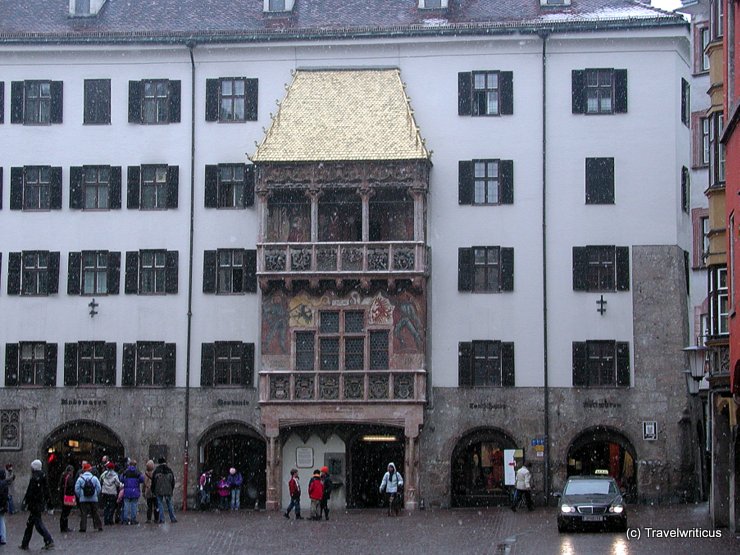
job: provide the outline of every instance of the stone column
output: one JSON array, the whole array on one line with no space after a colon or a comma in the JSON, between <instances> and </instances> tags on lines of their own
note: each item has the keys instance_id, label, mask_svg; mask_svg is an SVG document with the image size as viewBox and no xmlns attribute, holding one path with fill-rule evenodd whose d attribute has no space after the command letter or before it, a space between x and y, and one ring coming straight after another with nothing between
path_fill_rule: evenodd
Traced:
<instances>
[{"instance_id":1,"label":"stone column","mask_svg":"<svg viewBox=\"0 0 740 555\"><path fill-rule=\"evenodd\" d=\"M414 241L423 242L425 238L424 235L424 225L425 197L424 190L420 187L414 186L410 191L410 195L412 196L414 203Z\"/></svg>"},{"instance_id":2,"label":"stone column","mask_svg":"<svg viewBox=\"0 0 740 555\"><path fill-rule=\"evenodd\" d=\"M280 453L279 428L268 428L266 431L267 438L266 483L267 490L266 495L266 510L281 510L281 460Z\"/></svg>"},{"instance_id":3,"label":"stone column","mask_svg":"<svg viewBox=\"0 0 740 555\"><path fill-rule=\"evenodd\" d=\"M317 186L311 185L306 194L308 195L311 203L310 210L310 241L314 243L318 242L318 203L321 192Z\"/></svg>"},{"instance_id":4,"label":"stone column","mask_svg":"<svg viewBox=\"0 0 740 555\"><path fill-rule=\"evenodd\" d=\"M365 243L369 242L369 221L370 217L369 212L369 201L372 196L373 191L369 187L365 181L357 191L357 192L361 198L362 208L362 218L361 241Z\"/></svg>"},{"instance_id":5,"label":"stone column","mask_svg":"<svg viewBox=\"0 0 740 555\"><path fill-rule=\"evenodd\" d=\"M418 507L418 501L417 496L419 477L419 457L418 434L418 426L415 426L410 430L407 425L405 435L405 456L404 481L404 505L406 510L416 510Z\"/></svg>"},{"instance_id":6,"label":"stone column","mask_svg":"<svg viewBox=\"0 0 740 555\"><path fill-rule=\"evenodd\" d=\"M266 238L268 219L269 212L268 207L268 200L270 195L268 190L263 188L257 188L255 192L257 197L258 209L258 217L259 225L257 243L264 242Z\"/></svg>"}]
</instances>

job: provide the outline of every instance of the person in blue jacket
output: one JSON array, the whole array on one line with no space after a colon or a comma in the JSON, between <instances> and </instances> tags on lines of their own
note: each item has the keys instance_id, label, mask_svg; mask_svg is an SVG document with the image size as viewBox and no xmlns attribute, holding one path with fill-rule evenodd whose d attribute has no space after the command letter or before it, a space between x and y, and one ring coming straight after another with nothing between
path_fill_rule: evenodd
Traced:
<instances>
[{"instance_id":1,"label":"person in blue jacket","mask_svg":"<svg viewBox=\"0 0 740 555\"><path fill-rule=\"evenodd\" d=\"M75 493L78 497L81 516L79 531L84 533L86 530L88 514L92 519L93 525L98 531L102 531L103 527L98 510L98 503L101 490L101 485L99 479L92 474L92 467L88 462L82 465L82 473L75 482Z\"/></svg>"}]
</instances>

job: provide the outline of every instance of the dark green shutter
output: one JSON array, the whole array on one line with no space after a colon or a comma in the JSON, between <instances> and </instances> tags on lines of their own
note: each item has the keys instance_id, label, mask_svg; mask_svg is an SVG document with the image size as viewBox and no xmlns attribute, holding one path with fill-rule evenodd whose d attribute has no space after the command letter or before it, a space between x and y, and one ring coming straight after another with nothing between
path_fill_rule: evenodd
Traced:
<instances>
[{"instance_id":1,"label":"dark green shutter","mask_svg":"<svg viewBox=\"0 0 740 555\"><path fill-rule=\"evenodd\" d=\"M74 166L69 169L70 175L70 188L69 209L82 209L84 205L83 187L84 169L83 167L74 167Z\"/></svg>"},{"instance_id":2,"label":"dark green shutter","mask_svg":"<svg viewBox=\"0 0 740 555\"><path fill-rule=\"evenodd\" d=\"M11 124L22 124L24 121L24 81L13 81L11 84Z\"/></svg>"},{"instance_id":3,"label":"dark green shutter","mask_svg":"<svg viewBox=\"0 0 740 555\"><path fill-rule=\"evenodd\" d=\"M251 164L245 166L245 186L244 203L244 207L248 207L253 206L254 202L255 178L255 166Z\"/></svg>"},{"instance_id":4,"label":"dark green shutter","mask_svg":"<svg viewBox=\"0 0 740 555\"><path fill-rule=\"evenodd\" d=\"M572 251L573 277L573 291L588 291L588 286L587 278L588 264L587 247L573 247Z\"/></svg>"},{"instance_id":5,"label":"dark green shutter","mask_svg":"<svg viewBox=\"0 0 740 555\"><path fill-rule=\"evenodd\" d=\"M55 387L57 378L56 374L57 370L58 347L56 343L45 343L45 367L43 380L44 380L43 385L47 387Z\"/></svg>"},{"instance_id":6,"label":"dark green shutter","mask_svg":"<svg viewBox=\"0 0 740 555\"><path fill-rule=\"evenodd\" d=\"M582 114L586 112L585 70L572 70L572 113L577 114Z\"/></svg>"},{"instance_id":7,"label":"dark green shutter","mask_svg":"<svg viewBox=\"0 0 740 555\"><path fill-rule=\"evenodd\" d=\"M586 204L614 204L614 158L585 158L585 174Z\"/></svg>"},{"instance_id":8,"label":"dark green shutter","mask_svg":"<svg viewBox=\"0 0 740 555\"><path fill-rule=\"evenodd\" d=\"M109 205L109 209L121 209L122 203L122 168L119 166L110 167L110 182Z\"/></svg>"},{"instance_id":9,"label":"dark green shutter","mask_svg":"<svg viewBox=\"0 0 740 555\"><path fill-rule=\"evenodd\" d=\"M4 168L0 167L0 209L2 209L3 200L3 169Z\"/></svg>"},{"instance_id":10,"label":"dark green shutter","mask_svg":"<svg viewBox=\"0 0 740 555\"><path fill-rule=\"evenodd\" d=\"M627 69L619 69L614 71L614 83L615 87L614 112L617 113L626 113L628 110L628 92Z\"/></svg>"},{"instance_id":11,"label":"dark green shutter","mask_svg":"<svg viewBox=\"0 0 740 555\"><path fill-rule=\"evenodd\" d=\"M472 374L472 342L459 342L458 347L458 387L470 387L473 385Z\"/></svg>"},{"instance_id":12,"label":"dark green shutter","mask_svg":"<svg viewBox=\"0 0 740 555\"><path fill-rule=\"evenodd\" d=\"M588 386L587 365L587 346L586 342L572 342L572 364L573 374L572 378L574 387Z\"/></svg>"},{"instance_id":13,"label":"dark green shutter","mask_svg":"<svg viewBox=\"0 0 740 555\"><path fill-rule=\"evenodd\" d=\"M117 347L116 343L105 343L105 357L106 363L105 374L103 378L104 385L115 386L116 380L116 359Z\"/></svg>"},{"instance_id":14,"label":"dark green shutter","mask_svg":"<svg viewBox=\"0 0 740 555\"><path fill-rule=\"evenodd\" d=\"M143 84L141 81L129 81L128 117L128 123L141 123L142 119L141 104Z\"/></svg>"},{"instance_id":15,"label":"dark green shutter","mask_svg":"<svg viewBox=\"0 0 740 555\"><path fill-rule=\"evenodd\" d=\"M4 123L4 82L0 82L0 124Z\"/></svg>"},{"instance_id":16,"label":"dark green shutter","mask_svg":"<svg viewBox=\"0 0 740 555\"><path fill-rule=\"evenodd\" d=\"M499 74L500 109L500 115L513 115L513 72L509 71L501 71Z\"/></svg>"},{"instance_id":17,"label":"dark green shutter","mask_svg":"<svg viewBox=\"0 0 740 555\"><path fill-rule=\"evenodd\" d=\"M62 190L63 186L62 181L62 167L50 167L50 209L60 210L62 207Z\"/></svg>"},{"instance_id":18,"label":"dark green shutter","mask_svg":"<svg viewBox=\"0 0 740 555\"><path fill-rule=\"evenodd\" d=\"M205 208L218 208L218 183L219 169L218 165L205 165Z\"/></svg>"},{"instance_id":19,"label":"dark green shutter","mask_svg":"<svg viewBox=\"0 0 740 555\"><path fill-rule=\"evenodd\" d=\"M167 166L167 201L166 206L170 209L174 209L178 207L179 193L179 166Z\"/></svg>"},{"instance_id":20,"label":"dark green shutter","mask_svg":"<svg viewBox=\"0 0 740 555\"><path fill-rule=\"evenodd\" d=\"M205 119L207 121L219 121L219 95L220 79L206 79L206 96Z\"/></svg>"},{"instance_id":21,"label":"dark green shutter","mask_svg":"<svg viewBox=\"0 0 740 555\"><path fill-rule=\"evenodd\" d=\"M81 295L81 259L82 257L80 252L70 252L68 256L68 272L67 295Z\"/></svg>"},{"instance_id":22,"label":"dark green shutter","mask_svg":"<svg viewBox=\"0 0 740 555\"><path fill-rule=\"evenodd\" d=\"M176 382L176 343L165 343L164 363L165 369L165 373L163 377L163 386L174 387Z\"/></svg>"},{"instance_id":23,"label":"dark green shutter","mask_svg":"<svg viewBox=\"0 0 740 555\"><path fill-rule=\"evenodd\" d=\"M458 291L472 291L473 287L473 248L458 248Z\"/></svg>"},{"instance_id":24,"label":"dark green shutter","mask_svg":"<svg viewBox=\"0 0 740 555\"><path fill-rule=\"evenodd\" d=\"M122 386L135 386L136 354L136 344L124 343L123 346L122 371Z\"/></svg>"},{"instance_id":25,"label":"dark green shutter","mask_svg":"<svg viewBox=\"0 0 740 555\"><path fill-rule=\"evenodd\" d=\"M256 264L256 250L248 250L244 250L244 291L250 293L255 293L257 290L257 281L256 270L257 272Z\"/></svg>"},{"instance_id":26,"label":"dark green shutter","mask_svg":"<svg viewBox=\"0 0 740 555\"><path fill-rule=\"evenodd\" d=\"M178 265L179 255L178 251L167 251L166 254L165 283L165 292L168 294L176 294L178 291Z\"/></svg>"},{"instance_id":27,"label":"dark green shutter","mask_svg":"<svg viewBox=\"0 0 740 555\"><path fill-rule=\"evenodd\" d=\"M515 363L514 342L500 342L502 374L502 386L507 387L515 387Z\"/></svg>"},{"instance_id":28,"label":"dark green shutter","mask_svg":"<svg viewBox=\"0 0 740 555\"><path fill-rule=\"evenodd\" d=\"M65 343L64 350L64 386L76 386L78 383L78 343Z\"/></svg>"},{"instance_id":29,"label":"dark green shutter","mask_svg":"<svg viewBox=\"0 0 740 555\"><path fill-rule=\"evenodd\" d=\"M201 350L201 378L200 383L201 387L208 387L213 386L215 367L215 343L203 343Z\"/></svg>"},{"instance_id":30,"label":"dark green shutter","mask_svg":"<svg viewBox=\"0 0 740 555\"><path fill-rule=\"evenodd\" d=\"M474 161L459 161L458 166L458 183L459 199L458 201L460 205L472 205L474 202Z\"/></svg>"},{"instance_id":31,"label":"dark green shutter","mask_svg":"<svg viewBox=\"0 0 740 555\"><path fill-rule=\"evenodd\" d=\"M8 256L8 278L7 291L8 295L19 295L21 286L21 276L22 254L21 252L11 252Z\"/></svg>"},{"instance_id":32,"label":"dark green shutter","mask_svg":"<svg viewBox=\"0 0 740 555\"><path fill-rule=\"evenodd\" d=\"M181 120L181 83L178 79L173 81L169 81L169 123L179 123Z\"/></svg>"},{"instance_id":33,"label":"dark green shutter","mask_svg":"<svg viewBox=\"0 0 740 555\"><path fill-rule=\"evenodd\" d=\"M509 247L502 247L500 250L501 278L501 291L514 291L514 249Z\"/></svg>"},{"instance_id":34,"label":"dark green shutter","mask_svg":"<svg viewBox=\"0 0 740 555\"><path fill-rule=\"evenodd\" d=\"M513 160L500 160L499 163L500 189L500 204L513 204L514 200L513 167Z\"/></svg>"},{"instance_id":35,"label":"dark green shutter","mask_svg":"<svg viewBox=\"0 0 740 555\"><path fill-rule=\"evenodd\" d=\"M50 123L54 124L58 123L59 124L63 123L63 81L52 81L50 84Z\"/></svg>"},{"instance_id":36,"label":"dark green shutter","mask_svg":"<svg viewBox=\"0 0 740 555\"><path fill-rule=\"evenodd\" d=\"M48 294L57 294L59 289L59 276L60 254L59 252L49 252L48 267L47 271L48 273L48 288L47 290Z\"/></svg>"},{"instance_id":37,"label":"dark green shutter","mask_svg":"<svg viewBox=\"0 0 740 555\"><path fill-rule=\"evenodd\" d=\"M126 253L126 262L125 275L124 294L137 294L138 292L139 251L130 251Z\"/></svg>"},{"instance_id":38,"label":"dark green shutter","mask_svg":"<svg viewBox=\"0 0 740 555\"><path fill-rule=\"evenodd\" d=\"M629 342L616 342L616 376L617 386L630 387L630 361Z\"/></svg>"},{"instance_id":39,"label":"dark green shutter","mask_svg":"<svg viewBox=\"0 0 740 555\"><path fill-rule=\"evenodd\" d=\"M141 170L139 166L129 166L127 169L127 209L138 209L140 204L140 188Z\"/></svg>"},{"instance_id":40,"label":"dark green shutter","mask_svg":"<svg viewBox=\"0 0 740 555\"><path fill-rule=\"evenodd\" d=\"M241 384L245 387L253 387L254 383L254 343L242 343L241 362Z\"/></svg>"},{"instance_id":41,"label":"dark green shutter","mask_svg":"<svg viewBox=\"0 0 740 555\"><path fill-rule=\"evenodd\" d=\"M203 293L216 293L217 263L217 251L204 251L203 280Z\"/></svg>"},{"instance_id":42,"label":"dark green shutter","mask_svg":"<svg viewBox=\"0 0 740 555\"><path fill-rule=\"evenodd\" d=\"M245 117L247 121L256 121L258 118L258 79L246 79L246 98Z\"/></svg>"},{"instance_id":43,"label":"dark green shutter","mask_svg":"<svg viewBox=\"0 0 740 555\"><path fill-rule=\"evenodd\" d=\"M18 384L19 350L19 343L6 343L5 354L5 386L17 386Z\"/></svg>"},{"instance_id":44,"label":"dark green shutter","mask_svg":"<svg viewBox=\"0 0 740 555\"><path fill-rule=\"evenodd\" d=\"M458 115L471 115L472 109L472 72L462 72L458 74Z\"/></svg>"},{"instance_id":45,"label":"dark green shutter","mask_svg":"<svg viewBox=\"0 0 740 555\"><path fill-rule=\"evenodd\" d=\"M109 252L108 255L107 280L107 293L111 295L115 295L119 294L120 286L120 276L121 256L121 252Z\"/></svg>"},{"instance_id":46,"label":"dark green shutter","mask_svg":"<svg viewBox=\"0 0 740 555\"><path fill-rule=\"evenodd\" d=\"M23 206L23 194L24 172L24 167L12 167L10 177L10 202L9 204L10 210L22 210Z\"/></svg>"},{"instance_id":47,"label":"dark green shutter","mask_svg":"<svg viewBox=\"0 0 740 555\"><path fill-rule=\"evenodd\" d=\"M617 291L628 291L630 288L630 272L629 247L615 247L616 284Z\"/></svg>"}]
</instances>

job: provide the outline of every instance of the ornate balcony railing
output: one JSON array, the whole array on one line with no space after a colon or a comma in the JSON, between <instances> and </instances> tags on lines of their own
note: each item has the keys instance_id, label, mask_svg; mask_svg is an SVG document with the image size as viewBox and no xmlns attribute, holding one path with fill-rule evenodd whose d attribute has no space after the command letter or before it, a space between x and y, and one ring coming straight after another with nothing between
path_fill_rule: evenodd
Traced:
<instances>
[{"instance_id":1,"label":"ornate balcony railing","mask_svg":"<svg viewBox=\"0 0 740 555\"><path fill-rule=\"evenodd\" d=\"M428 259L427 248L423 242L398 241L396 242L343 242L293 243L261 243L257 245L258 261L257 272L260 277L284 277L300 275L308 277L346 277L350 275L367 276L416 276L428 274Z\"/></svg>"},{"instance_id":2,"label":"ornate balcony railing","mask_svg":"<svg viewBox=\"0 0 740 555\"><path fill-rule=\"evenodd\" d=\"M396 370L374 371L331 371L309 372L273 371L262 371L259 376L260 402L275 403L410 403L424 402L426 398L426 372L422 370Z\"/></svg>"}]
</instances>

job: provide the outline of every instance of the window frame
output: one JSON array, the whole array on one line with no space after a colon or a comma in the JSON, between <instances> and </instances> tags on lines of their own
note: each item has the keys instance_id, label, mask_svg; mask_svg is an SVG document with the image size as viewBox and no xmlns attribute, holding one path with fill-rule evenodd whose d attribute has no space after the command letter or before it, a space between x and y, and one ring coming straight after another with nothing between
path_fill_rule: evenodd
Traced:
<instances>
[{"instance_id":1,"label":"window frame","mask_svg":"<svg viewBox=\"0 0 740 555\"><path fill-rule=\"evenodd\" d=\"M22 195L23 201L22 210L30 212L33 211L50 211L52 208L52 190L53 186L52 167L44 165L37 165L33 166L23 166L23 190ZM36 182L28 180L32 173L38 173ZM46 181L42 181L42 172L46 171L47 177ZM31 195L34 184L35 182L36 193ZM35 200L31 206L31 199Z\"/></svg>"},{"instance_id":2,"label":"window frame","mask_svg":"<svg viewBox=\"0 0 740 555\"><path fill-rule=\"evenodd\" d=\"M81 251L80 262L81 279L80 286L80 295L84 296L109 295L109 290L108 278L110 267L110 255L109 251ZM88 272L91 272L93 276L93 291L86 291L87 282L86 277ZM94 265L86 265L86 258L93 256L95 258ZM101 274L104 276L105 284L104 290L99 288ZM104 257L104 264L100 265L101 257Z\"/></svg>"},{"instance_id":3,"label":"window frame","mask_svg":"<svg viewBox=\"0 0 740 555\"><path fill-rule=\"evenodd\" d=\"M83 125L107 125L111 124L111 79L85 79L83 85ZM98 86L103 84L102 91Z\"/></svg>"},{"instance_id":4,"label":"window frame","mask_svg":"<svg viewBox=\"0 0 740 555\"><path fill-rule=\"evenodd\" d=\"M138 295L163 295L167 294L167 251L163 249L148 249L139 251L138 266ZM158 264L158 257L161 257L161 264ZM148 261L151 256L151 265Z\"/></svg>"},{"instance_id":5,"label":"window frame","mask_svg":"<svg viewBox=\"0 0 740 555\"><path fill-rule=\"evenodd\" d=\"M23 251L21 261L21 296L49 296L49 282L52 276L50 274L50 251ZM35 257L35 264L31 265L27 265L28 257ZM45 257L44 261L41 260L41 256Z\"/></svg>"},{"instance_id":6,"label":"window frame","mask_svg":"<svg viewBox=\"0 0 740 555\"><path fill-rule=\"evenodd\" d=\"M612 68L584 68L585 102L585 115L610 115L615 113L616 86L615 85L615 70ZM598 109L590 110L589 94L590 89L596 91ZM608 108L602 107L602 100L608 88L608 94L609 104ZM608 84L600 83L600 77L608 74ZM589 84L589 76L596 75L596 85Z\"/></svg>"},{"instance_id":7,"label":"window frame","mask_svg":"<svg viewBox=\"0 0 740 555\"><path fill-rule=\"evenodd\" d=\"M47 367L48 364L46 350L46 343L38 341L23 341L19 343L18 380L18 385L27 387L44 385L45 377L48 370ZM31 357L24 359L24 347L31 347ZM27 375L30 370L31 381L24 380L24 375ZM41 357L35 356L39 354L40 349ZM29 361L24 363L24 360Z\"/></svg>"},{"instance_id":8,"label":"window frame","mask_svg":"<svg viewBox=\"0 0 740 555\"><path fill-rule=\"evenodd\" d=\"M458 291L485 294L509 292L514 291L514 249L510 247L496 246L477 246L458 248ZM476 279L477 274L476 270L477 266L482 268L484 279L488 276L488 272L485 268L498 265L498 288L485 287L481 288L477 285L480 281ZM488 263L489 259L488 252L498 248L498 262ZM485 264L476 264L476 250L485 252ZM485 281L490 284L490 280Z\"/></svg>"},{"instance_id":9,"label":"window frame","mask_svg":"<svg viewBox=\"0 0 740 555\"><path fill-rule=\"evenodd\" d=\"M169 207L169 177L168 166L164 164L150 164L141 166L141 176L139 210L148 211L167 210ZM159 179L162 174L164 179Z\"/></svg>"},{"instance_id":10,"label":"window frame","mask_svg":"<svg viewBox=\"0 0 740 555\"><path fill-rule=\"evenodd\" d=\"M112 166L98 165L96 166L83 166L82 171L82 211L107 211L111 209L112 179ZM91 188L95 191L95 199L94 206L88 206L88 193ZM105 190L106 194L105 202L101 204L100 197L101 190ZM107 172L107 181L101 179L101 172ZM95 180L88 180L89 172L94 172Z\"/></svg>"},{"instance_id":11,"label":"window frame","mask_svg":"<svg viewBox=\"0 0 740 555\"><path fill-rule=\"evenodd\" d=\"M203 343L201 353L201 387L226 388L243 387L254 388L254 344L240 341L216 341L211 343ZM216 379L220 376L225 376L226 380ZM234 372L234 365L238 365L238 369Z\"/></svg>"},{"instance_id":12,"label":"window frame","mask_svg":"<svg viewBox=\"0 0 740 555\"><path fill-rule=\"evenodd\" d=\"M710 333L714 336L725 336L729 335L729 306L727 272L727 267L718 266L710 268L708 284L709 284L710 324Z\"/></svg>"},{"instance_id":13,"label":"window frame","mask_svg":"<svg viewBox=\"0 0 740 555\"><path fill-rule=\"evenodd\" d=\"M629 247L609 245L588 245L586 246L574 246L572 256L573 280L573 291L582 292L611 292L630 291L630 276L631 268Z\"/></svg>"},{"instance_id":14,"label":"window frame","mask_svg":"<svg viewBox=\"0 0 740 555\"><path fill-rule=\"evenodd\" d=\"M24 125L51 125L52 121L51 115L52 93L52 80L27 80L23 82L23 121ZM41 90L42 85L48 87L48 95L42 95ZM38 88L38 92L34 94L32 89ZM38 102L37 106L34 102Z\"/></svg>"},{"instance_id":15,"label":"window frame","mask_svg":"<svg viewBox=\"0 0 740 555\"><path fill-rule=\"evenodd\" d=\"M110 362L109 358L108 345L102 341L80 341L77 345L77 386L98 386L115 385L105 382L109 375L109 366ZM83 366L90 364L89 380L83 381ZM91 349L91 356L86 356L84 350Z\"/></svg>"},{"instance_id":16,"label":"window frame","mask_svg":"<svg viewBox=\"0 0 740 555\"><path fill-rule=\"evenodd\" d=\"M586 388L628 388L632 386L631 367L631 350L629 342L610 340L598 339L596 340L576 341L572 342L572 386Z\"/></svg>"},{"instance_id":17,"label":"window frame","mask_svg":"<svg viewBox=\"0 0 740 555\"><path fill-rule=\"evenodd\" d=\"M167 79L145 79L141 81L141 123L145 125L161 125L170 123L170 81ZM147 94L147 87L153 90L153 94ZM150 114L147 113L147 106L153 108ZM164 88L164 92L159 88Z\"/></svg>"},{"instance_id":18,"label":"window frame","mask_svg":"<svg viewBox=\"0 0 740 555\"><path fill-rule=\"evenodd\" d=\"M612 157L587 157L585 160L585 205L611 205L615 204L615 159Z\"/></svg>"},{"instance_id":19,"label":"window frame","mask_svg":"<svg viewBox=\"0 0 740 555\"><path fill-rule=\"evenodd\" d=\"M216 270L217 274L216 281L216 289L215 293L218 295L240 295L248 293L246 283L248 274L246 249L217 249L217 265ZM229 288L223 288L224 282L222 276L225 271L230 275L228 280ZM229 255L229 264L222 264L222 256ZM235 255L239 254L241 260L237 265L234 261ZM234 285L237 281L237 277L240 284L240 290L236 291Z\"/></svg>"}]
</instances>

